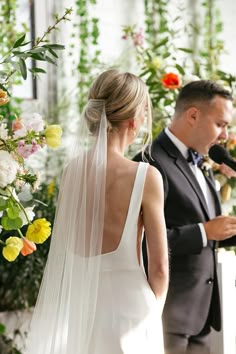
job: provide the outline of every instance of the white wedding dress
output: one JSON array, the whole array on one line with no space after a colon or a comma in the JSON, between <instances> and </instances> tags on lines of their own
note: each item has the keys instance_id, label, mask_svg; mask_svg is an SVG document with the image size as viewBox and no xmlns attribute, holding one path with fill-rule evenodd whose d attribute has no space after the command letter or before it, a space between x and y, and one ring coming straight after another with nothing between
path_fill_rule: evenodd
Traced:
<instances>
[{"instance_id":1,"label":"white wedding dress","mask_svg":"<svg viewBox=\"0 0 236 354\"><path fill-rule=\"evenodd\" d=\"M102 255L99 285L95 319L88 352L90 354L164 354L163 343L162 325L159 304L147 281L143 266L139 264L137 253L137 227L141 204L144 183L148 164L140 162L138 167L130 201L128 213L119 246L115 251L108 253Z\"/></svg>"}]
</instances>

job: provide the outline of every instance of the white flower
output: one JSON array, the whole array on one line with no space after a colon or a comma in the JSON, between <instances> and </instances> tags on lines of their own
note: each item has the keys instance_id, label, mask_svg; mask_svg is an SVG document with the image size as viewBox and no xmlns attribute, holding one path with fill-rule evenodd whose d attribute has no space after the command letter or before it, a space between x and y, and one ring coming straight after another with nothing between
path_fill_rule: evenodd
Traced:
<instances>
[{"instance_id":1,"label":"white flower","mask_svg":"<svg viewBox=\"0 0 236 354\"><path fill-rule=\"evenodd\" d=\"M8 137L8 133L7 124L5 123L1 124L0 125L0 139L7 139Z\"/></svg>"},{"instance_id":2,"label":"white flower","mask_svg":"<svg viewBox=\"0 0 236 354\"><path fill-rule=\"evenodd\" d=\"M216 179L215 180L215 187L217 192L219 192L221 188L221 186L220 182Z\"/></svg>"},{"instance_id":3,"label":"white flower","mask_svg":"<svg viewBox=\"0 0 236 354\"><path fill-rule=\"evenodd\" d=\"M18 196L21 202L27 202L33 199L33 198L32 194L30 190L30 186L27 184L25 184L21 189L20 193L18 193Z\"/></svg>"},{"instance_id":4,"label":"white flower","mask_svg":"<svg viewBox=\"0 0 236 354\"><path fill-rule=\"evenodd\" d=\"M23 123L27 130L30 131L34 130L34 131L38 132L43 130L45 125L45 124L40 114L36 113L33 113L33 117L30 115L24 116L23 119Z\"/></svg>"},{"instance_id":5,"label":"white flower","mask_svg":"<svg viewBox=\"0 0 236 354\"><path fill-rule=\"evenodd\" d=\"M15 131L14 130L13 138L24 137L27 135L27 130L25 126L22 127L22 128Z\"/></svg>"},{"instance_id":6,"label":"white flower","mask_svg":"<svg viewBox=\"0 0 236 354\"><path fill-rule=\"evenodd\" d=\"M25 213L22 211L20 211L19 216L21 219L23 223L23 225L27 225L28 223L34 219L35 215L34 211L33 213L34 206L32 207L28 207L24 209L26 213L26 216ZM28 220L26 217L27 214Z\"/></svg>"},{"instance_id":7,"label":"white flower","mask_svg":"<svg viewBox=\"0 0 236 354\"><path fill-rule=\"evenodd\" d=\"M17 172L19 167L17 163L7 151L0 151L0 186L1 188L5 188L8 184L10 184L15 180Z\"/></svg>"},{"instance_id":8,"label":"white flower","mask_svg":"<svg viewBox=\"0 0 236 354\"><path fill-rule=\"evenodd\" d=\"M221 174L216 173L214 177L215 177L215 181L216 180L220 183L220 187L222 187L227 181L227 177Z\"/></svg>"}]
</instances>

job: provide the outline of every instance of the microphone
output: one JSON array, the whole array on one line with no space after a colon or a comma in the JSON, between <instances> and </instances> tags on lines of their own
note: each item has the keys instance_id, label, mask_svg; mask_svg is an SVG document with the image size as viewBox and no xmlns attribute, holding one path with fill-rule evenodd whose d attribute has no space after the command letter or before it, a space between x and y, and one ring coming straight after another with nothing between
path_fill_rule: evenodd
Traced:
<instances>
[{"instance_id":1,"label":"microphone","mask_svg":"<svg viewBox=\"0 0 236 354\"><path fill-rule=\"evenodd\" d=\"M220 145L216 145L218 144L214 145L209 149L209 157L214 161L219 164L221 164L223 163L227 165L232 169L235 171L236 171L236 162L231 156L227 150Z\"/></svg>"}]
</instances>

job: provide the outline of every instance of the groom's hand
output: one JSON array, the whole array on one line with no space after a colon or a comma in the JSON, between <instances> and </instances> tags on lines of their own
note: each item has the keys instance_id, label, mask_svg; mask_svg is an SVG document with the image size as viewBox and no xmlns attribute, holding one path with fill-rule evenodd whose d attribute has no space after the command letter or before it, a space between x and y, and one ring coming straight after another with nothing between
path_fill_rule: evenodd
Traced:
<instances>
[{"instance_id":1,"label":"groom's hand","mask_svg":"<svg viewBox=\"0 0 236 354\"><path fill-rule=\"evenodd\" d=\"M211 240L221 241L229 238L235 235L236 235L236 217L232 216L219 216L207 222L203 223L204 228L208 239Z\"/></svg>"}]
</instances>

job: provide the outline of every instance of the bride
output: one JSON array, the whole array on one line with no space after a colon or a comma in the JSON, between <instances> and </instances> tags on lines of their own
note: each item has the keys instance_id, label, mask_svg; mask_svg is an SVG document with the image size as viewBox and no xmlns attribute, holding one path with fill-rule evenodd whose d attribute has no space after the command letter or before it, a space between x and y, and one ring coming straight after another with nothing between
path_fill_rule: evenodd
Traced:
<instances>
[{"instance_id":1,"label":"bride","mask_svg":"<svg viewBox=\"0 0 236 354\"><path fill-rule=\"evenodd\" d=\"M104 72L95 80L90 89L87 103L80 121L79 131L72 145L69 161L63 173L49 254L28 337L27 354L164 354L161 315L166 296L168 284L168 256L166 231L163 210L163 190L161 174L147 163L130 161L124 156L126 148L133 142L145 120L151 134L150 100L146 86L141 79L130 73L124 73L113 69ZM141 243L144 230L145 231L149 260L148 279L146 278L142 262Z\"/></svg>"}]
</instances>

